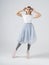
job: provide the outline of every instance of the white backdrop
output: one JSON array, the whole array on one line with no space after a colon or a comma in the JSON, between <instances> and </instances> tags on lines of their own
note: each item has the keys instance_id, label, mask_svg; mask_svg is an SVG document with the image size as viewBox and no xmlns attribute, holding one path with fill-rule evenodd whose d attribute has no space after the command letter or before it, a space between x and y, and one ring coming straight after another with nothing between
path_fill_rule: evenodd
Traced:
<instances>
[{"instance_id":1,"label":"white backdrop","mask_svg":"<svg viewBox=\"0 0 49 65\"><path fill-rule=\"evenodd\" d=\"M31 46L30 53L34 55L49 54L49 0L29 0L31 1L25 0L0 0L0 54L7 53L8 53L12 54L14 50L17 45L17 39L19 35L20 31L21 30L23 25L23 21L21 17L17 16L16 15L16 11L23 9L23 8L29 4L30 5L36 10L40 12L42 16L38 19L35 19L35 22L33 22L36 32L37 37L37 41ZM19 52L20 50L20 54L24 54L23 53L25 54L26 48L27 46L26 45L22 45L18 51Z\"/></svg>"}]
</instances>

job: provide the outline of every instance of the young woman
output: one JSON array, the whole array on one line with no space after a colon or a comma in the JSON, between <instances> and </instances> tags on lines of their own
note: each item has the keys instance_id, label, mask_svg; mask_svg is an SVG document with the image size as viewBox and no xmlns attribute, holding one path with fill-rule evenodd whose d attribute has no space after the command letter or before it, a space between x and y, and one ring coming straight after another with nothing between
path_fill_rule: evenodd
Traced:
<instances>
[{"instance_id":1,"label":"young woman","mask_svg":"<svg viewBox=\"0 0 49 65\"><path fill-rule=\"evenodd\" d=\"M27 58L29 58L29 52L31 44L32 42L33 44L36 38L35 30L33 24L32 23L32 19L34 18L38 18L42 15L40 13L34 10L31 6L28 6L26 7L22 10L19 11L15 14L23 18L24 20L24 26L21 32L20 38L18 40L18 44L14 52L13 57L15 57L16 52L21 45L21 44L25 43L29 43L27 45ZM33 18L32 13L35 13L36 14ZM25 14L20 13L23 12L24 10Z\"/></svg>"}]
</instances>

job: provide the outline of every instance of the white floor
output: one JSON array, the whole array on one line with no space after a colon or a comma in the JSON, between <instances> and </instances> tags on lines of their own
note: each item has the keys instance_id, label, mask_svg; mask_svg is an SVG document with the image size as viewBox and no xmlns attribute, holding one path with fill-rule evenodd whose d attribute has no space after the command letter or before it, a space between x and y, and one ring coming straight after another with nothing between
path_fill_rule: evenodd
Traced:
<instances>
[{"instance_id":1,"label":"white floor","mask_svg":"<svg viewBox=\"0 0 49 65\"><path fill-rule=\"evenodd\" d=\"M12 58L11 54L2 54L4 55L0 55L0 65L49 65L49 54L41 55L35 55L31 56L28 60L26 57L27 56L17 56L17 58Z\"/></svg>"}]
</instances>

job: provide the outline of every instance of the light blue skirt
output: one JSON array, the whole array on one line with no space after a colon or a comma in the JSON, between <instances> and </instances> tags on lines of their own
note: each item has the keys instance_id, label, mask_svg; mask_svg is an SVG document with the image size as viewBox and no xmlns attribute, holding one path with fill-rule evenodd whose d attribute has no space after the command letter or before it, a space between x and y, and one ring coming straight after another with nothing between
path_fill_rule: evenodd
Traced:
<instances>
[{"instance_id":1,"label":"light blue skirt","mask_svg":"<svg viewBox=\"0 0 49 65\"><path fill-rule=\"evenodd\" d=\"M18 42L22 44L23 43L27 43L31 44L35 42L36 40L36 35L34 27L35 26L31 23L24 23L24 25L22 29L20 36L19 34Z\"/></svg>"}]
</instances>

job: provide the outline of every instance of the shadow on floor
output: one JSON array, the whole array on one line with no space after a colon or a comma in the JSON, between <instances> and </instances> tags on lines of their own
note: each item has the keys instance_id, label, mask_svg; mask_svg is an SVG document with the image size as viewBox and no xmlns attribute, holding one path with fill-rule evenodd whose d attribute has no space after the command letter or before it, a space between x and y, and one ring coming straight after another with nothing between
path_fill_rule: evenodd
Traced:
<instances>
[{"instance_id":1,"label":"shadow on floor","mask_svg":"<svg viewBox=\"0 0 49 65\"><path fill-rule=\"evenodd\" d=\"M31 58L49 58L49 53L41 53L43 54L32 55Z\"/></svg>"},{"instance_id":2,"label":"shadow on floor","mask_svg":"<svg viewBox=\"0 0 49 65\"><path fill-rule=\"evenodd\" d=\"M44 54L39 54L30 56L29 58L48 58L49 60L49 53L42 53ZM27 56L17 56L14 58L27 58Z\"/></svg>"}]
</instances>

